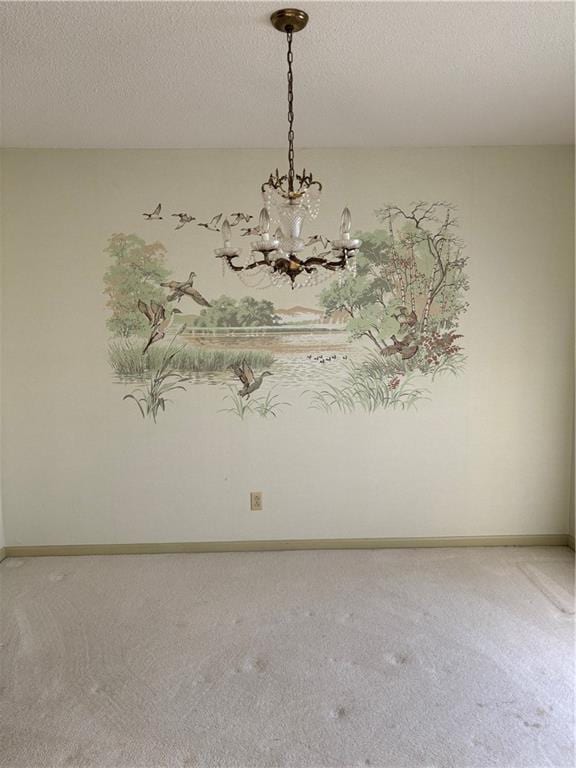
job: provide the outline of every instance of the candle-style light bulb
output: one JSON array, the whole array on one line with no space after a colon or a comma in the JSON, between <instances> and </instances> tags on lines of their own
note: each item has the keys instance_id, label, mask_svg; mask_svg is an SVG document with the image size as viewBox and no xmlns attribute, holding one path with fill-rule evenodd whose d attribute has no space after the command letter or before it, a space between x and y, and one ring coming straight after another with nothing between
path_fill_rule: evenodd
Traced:
<instances>
[{"instance_id":1,"label":"candle-style light bulb","mask_svg":"<svg viewBox=\"0 0 576 768\"><path fill-rule=\"evenodd\" d=\"M259 218L259 224L257 230L259 234L258 240L252 243L252 252L264 255L266 259L278 249L279 243L279 239L275 234L273 238L270 235L270 218L267 208L263 207L260 211Z\"/></svg>"},{"instance_id":2,"label":"candle-style light bulb","mask_svg":"<svg viewBox=\"0 0 576 768\"><path fill-rule=\"evenodd\" d=\"M229 223L227 219L225 219L222 225L221 231L223 242L225 248L229 248L231 241L231 228Z\"/></svg>"},{"instance_id":3,"label":"candle-style light bulb","mask_svg":"<svg viewBox=\"0 0 576 768\"><path fill-rule=\"evenodd\" d=\"M342 239L345 240L349 240L351 231L351 215L348 207L345 207L342 212L341 219L341 226L340 230Z\"/></svg>"},{"instance_id":4,"label":"candle-style light bulb","mask_svg":"<svg viewBox=\"0 0 576 768\"><path fill-rule=\"evenodd\" d=\"M340 257L347 260L350 256L354 256L360 247L362 243L361 239L351 237L351 215L347 206L342 211L340 223L340 239L336 239L332 241L332 250L336 252Z\"/></svg>"},{"instance_id":5,"label":"candle-style light bulb","mask_svg":"<svg viewBox=\"0 0 576 768\"><path fill-rule=\"evenodd\" d=\"M232 237L230 222L225 218L221 228L221 234L223 242L223 247L215 250L214 253L219 258L229 259L234 258L240 255L241 251L240 249L232 247L231 241ZM227 263L231 266L230 262Z\"/></svg>"}]
</instances>

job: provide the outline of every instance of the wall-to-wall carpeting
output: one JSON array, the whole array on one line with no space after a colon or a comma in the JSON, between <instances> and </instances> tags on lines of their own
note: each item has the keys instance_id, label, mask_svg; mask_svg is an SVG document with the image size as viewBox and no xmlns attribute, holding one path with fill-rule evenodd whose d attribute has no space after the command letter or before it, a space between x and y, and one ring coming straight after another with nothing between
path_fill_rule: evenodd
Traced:
<instances>
[{"instance_id":1,"label":"wall-to-wall carpeting","mask_svg":"<svg viewBox=\"0 0 576 768\"><path fill-rule=\"evenodd\" d=\"M0 764L3 768L195 768L234 766L378 766L382 768L488 768L536 768L573 766L572 722L573 704L573 555L566 547L440 550L355 551L9 559L0 564L0 646L2 714Z\"/></svg>"}]
</instances>

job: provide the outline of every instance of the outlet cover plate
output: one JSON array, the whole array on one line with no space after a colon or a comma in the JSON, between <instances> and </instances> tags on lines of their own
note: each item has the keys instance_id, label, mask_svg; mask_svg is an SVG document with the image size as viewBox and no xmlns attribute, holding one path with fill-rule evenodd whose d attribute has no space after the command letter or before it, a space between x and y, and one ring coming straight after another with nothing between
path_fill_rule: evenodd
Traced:
<instances>
[{"instance_id":1,"label":"outlet cover plate","mask_svg":"<svg viewBox=\"0 0 576 768\"><path fill-rule=\"evenodd\" d=\"M263 495L261 491L254 491L250 493L250 507L252 511L262 511L263 507L263 502L262 497Z\"/></svg>"}]
</instances>

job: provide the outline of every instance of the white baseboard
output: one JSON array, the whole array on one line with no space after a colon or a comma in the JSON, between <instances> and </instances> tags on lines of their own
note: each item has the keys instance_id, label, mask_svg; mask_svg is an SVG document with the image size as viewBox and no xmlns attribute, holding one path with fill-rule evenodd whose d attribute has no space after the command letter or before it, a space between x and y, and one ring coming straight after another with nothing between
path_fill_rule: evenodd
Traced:
<instances>
[{"instance_id":1,"label":"white baseboard","mask_svg":"<svg viewBox=\"0 0 576 768\"><path fill-rule=\"evenodd\" d=\"M407 548L445 547L543 546L571 546L569 534L555 534L525 535L507 535L455 537L354 538L350 539L301 539L279 540L228 541L153 543L102 544L17 546L5 546L4 557L78 556L85 555L114 555L231 552L305 550Z\"/></svg>"}]
</instances>

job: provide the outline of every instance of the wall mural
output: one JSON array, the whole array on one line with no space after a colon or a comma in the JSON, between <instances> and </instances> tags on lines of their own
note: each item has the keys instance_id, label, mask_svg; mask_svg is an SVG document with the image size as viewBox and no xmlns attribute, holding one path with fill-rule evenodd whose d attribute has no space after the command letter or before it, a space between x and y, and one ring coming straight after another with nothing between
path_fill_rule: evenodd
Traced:
<instances>
[{"instance_id":1,"label":"wall mural","mask_svg":"<svg viewBox=\"0 0 576 768\"><path fill-rule=\"evenodd\" d=\"M354 269L331 277L319 288L314 302L284 306L249 295L236 299L226 295L208 296L200 274L171 275L166 248L158 241L149 243L135 234L113 234L107 244L110 266L104 276L110 334L109 360L117 381L127 390L123 397L143 418L157 419L170 403L202 384L222 388L222 412L241 417L276 417L298 402L328 413L414 407L421 399L430 397L430 385L440 374L459 374L465 362L459 325L461 316L468 308L465 246L458 236L454 205L443 202L419 202L406 207L388 205L374 212L379 226L372 231L357 233L363 242ZM223 213L201 223L186 212L170 214L178 230L193 224L218 233ZM258 234L258 227L249 226L253 216L238 211L227 218L245 237ZM147 221L164 222L160 203L152 212L142 214Z\"/></svg>"}]
</instances>

